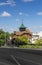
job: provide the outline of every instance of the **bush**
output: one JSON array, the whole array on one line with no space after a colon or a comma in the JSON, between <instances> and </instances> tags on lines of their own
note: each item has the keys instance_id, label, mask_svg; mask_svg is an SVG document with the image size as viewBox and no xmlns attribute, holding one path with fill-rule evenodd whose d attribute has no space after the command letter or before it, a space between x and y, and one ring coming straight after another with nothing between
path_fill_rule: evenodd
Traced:
<instances>
[{"instance_id":1,"label":"bush","mask_svg":"<svg viewBox=\"0 0 42 65\"><path fill-rule=\"evenodd\" d=\"M13 39L13 44L17 46L22 45L26 45L30 43L30 41L27 37L23 36L19 36L15 39Z\"/></svg>"},{"instance_id":2,"label":"bush","mask_svg":"<svg viewBox=\"0 0 42 65\"><path fill-rule=\"evenodd\" d=\"M20 45L19 48L42 48L42 46L34 45L36 46L32 45Z\"/></svg>"},{"instance_id":3,"label":"bush","mask_svg":"<svg viewBox=\"0 0 42 65\"><path fill-rule=\"evenodd\" d=\"M42 45L42 38L35 40L35 44L38 45Z\"/></svg>"},{"instance_id":4,"label":"bush","mask_svg":"<svg viewBox=\"0 0 42 65\"><path fill-rule=\"evenodd\" d=\"M26 45L30 43L30 41L27 37L23 36L19 36L18 38L17 36L17 44L20 45Z\"/></svg>"}]
</instances>

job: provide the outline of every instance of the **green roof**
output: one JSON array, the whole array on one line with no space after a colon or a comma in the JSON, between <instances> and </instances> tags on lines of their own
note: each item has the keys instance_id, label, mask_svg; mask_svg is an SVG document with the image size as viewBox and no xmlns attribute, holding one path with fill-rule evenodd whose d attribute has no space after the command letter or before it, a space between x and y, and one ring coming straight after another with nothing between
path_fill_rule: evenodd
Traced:
<instances>
[{"instance_id":1,"label":"green roof","mask_svg":"<svg viewBox=\"0 0 42 65\"><path fill-rule=\"evenodd\" d=\"M20 27L21 28L26 28L23 23L22 23Z\"/></svg>"}]
</instances>

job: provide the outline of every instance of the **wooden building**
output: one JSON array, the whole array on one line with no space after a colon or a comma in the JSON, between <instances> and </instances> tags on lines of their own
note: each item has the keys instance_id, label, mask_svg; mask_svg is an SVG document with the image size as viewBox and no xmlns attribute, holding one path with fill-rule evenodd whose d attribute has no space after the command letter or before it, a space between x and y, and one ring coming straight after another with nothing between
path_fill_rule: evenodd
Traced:
<instances>
[{"instance_id":1,"label":"wooden building","mask_svg":"<svg viewBox=\"0 0 42 65\"><path fill-rule=\"evenodd\" d=\"M14 31L14 35L13 38L16 38L18 36L26 36L26 37L31 39L32 38L32 34L30 30L25 27L23 23L22 23L20 27L19 26L19 31Z\"/></svg>"}]
</instances>

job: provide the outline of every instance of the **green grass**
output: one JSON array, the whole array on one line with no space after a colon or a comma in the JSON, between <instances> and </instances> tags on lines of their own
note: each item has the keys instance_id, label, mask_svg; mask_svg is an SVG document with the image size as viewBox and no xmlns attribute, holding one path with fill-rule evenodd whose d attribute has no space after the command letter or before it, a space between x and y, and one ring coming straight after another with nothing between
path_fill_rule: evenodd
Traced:
<instances>
[{"instance_id":1,"label":"green grass","mask_svg":"<svg viewBox=\"0 0 42 65\"><path fill-rule=\"evenodd\" d=\"M42 48L42 46L36 45L20 45L19 48Z\"/></svg>"}]
</instances>

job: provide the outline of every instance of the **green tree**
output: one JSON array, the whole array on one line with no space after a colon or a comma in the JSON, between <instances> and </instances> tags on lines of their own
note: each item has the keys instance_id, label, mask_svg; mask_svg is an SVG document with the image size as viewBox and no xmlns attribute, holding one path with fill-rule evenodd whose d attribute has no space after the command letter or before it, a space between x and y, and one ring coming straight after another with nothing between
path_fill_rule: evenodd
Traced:
<instances>
[{"instance_id":1,"label":"green tree","mask_svg":"<svg viewBox=\"0 0 42 65\"><path fill-rule=\"evenodd\" d=\"M5 33L2 28L1 30L0 28L0 34Z\"/></svg>"},{"instance_id":2,"label":"green tree","mask_svg":"<svg viewBox=\"0 0 42 65\"><path fill-rule=\"evenodd\" d=\"M8 39L11 35L9 32L6 32L6 39Z\"/></svg>"},{"instance_id":3,"label":"green tree","mask_svg":"<svg viewBox=\"0 0 42 65\"><path fill-rule=\"evenodd\" d=\"M40 39L35 40L35 44L40 45L42 45L42 38L38 38Z\"/></svg>"},{"instance_id":4,"label":"green tree","mask_svg":"<svg viewBox=\"0 0 42 65\"><path fill-rule=\"evenodd\" d=\"M0 46L4 45L5 43L6 41L7 43L7 39L8 39L10 35L7 31L6 33L3 29L0 29Z\"/></svg>"},{"instance_id":5,"label":"green tree","mask_svg":"<svg viewBox=\"0 0 42 65\"><path fill-rule=\"evenodd\" d=\"M14 44L18 46L21 45L26 45L30 43L30 41L27 37L23 36L19 36L15 39L14 40Z\"/></svg>"},{"instance_id":6,"label":"green tree","mask_svg":"<svg viewBox=\"0 0 42 65\"><path fill-rule=\"evenodd\" d=\"M0 46L3 45L4 45L5 41L5 33L1 28L0 31Z\"/></svg>"}]
</instances>

